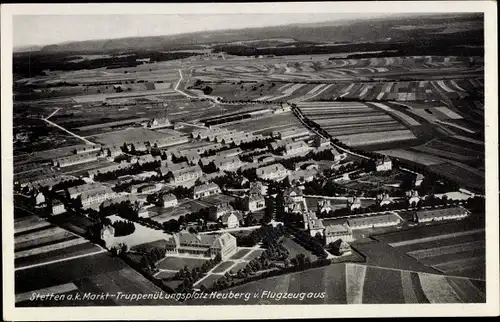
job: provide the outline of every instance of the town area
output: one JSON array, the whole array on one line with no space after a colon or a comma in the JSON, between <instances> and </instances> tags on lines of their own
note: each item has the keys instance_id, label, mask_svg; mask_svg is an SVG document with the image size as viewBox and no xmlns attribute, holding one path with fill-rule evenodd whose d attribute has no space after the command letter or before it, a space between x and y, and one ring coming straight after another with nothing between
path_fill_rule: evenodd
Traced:
<instances>
[{"instance_id":1,"label":"town area","mask_svg":"<svg viewBox=\"0 0 500 322\"><path fill-rule=\"evenodd\" d=\"M441 54L434 46L430 54L364 50L330 45L343 53L323 52L328 45L289 44L293 39L262 39L262 44L222 45L181 51L65 57L60 69L44 66L36 76L23 74L21 54L14 89L14 215L16 306L131 305L127 298L92 298L76 301L31 301L32 293L76 294L90 292L166 293L217 292L326 292L326 297L306 299L194 300L183 301L140 299L134 305L439 303L485 303L484 92L484 59L479 53ZM310 45L314 54L298 52Z\"/></svg>"}]
</instances>

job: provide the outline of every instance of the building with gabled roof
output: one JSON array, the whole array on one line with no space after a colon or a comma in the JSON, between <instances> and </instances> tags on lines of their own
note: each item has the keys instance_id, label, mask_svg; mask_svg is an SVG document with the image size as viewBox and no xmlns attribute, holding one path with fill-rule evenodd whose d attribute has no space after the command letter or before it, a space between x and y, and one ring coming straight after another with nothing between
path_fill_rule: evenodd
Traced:
<instances>
[{"instance_id":1,"label":"building with gabled roof","mask_svg":"<svg viewBox=\"0 0 500 322\"><path fill-rule=\"evenodd\" d=\"M236 238L227 232L219 235L197 234L192 234L184 231L171 236L165 243L167 255L174 256L195 256L205 258L214 258L218 255L220 255L222 260L226 260L237 252Z\"/></svg>"},{"instance_id":2,"label":"building with gabled roof","mask_svg":"<svg viewBox=\"0 0 500 322\"><path fill-rule=\"evenodd\" d=\"M418 191L414 190L411 190L406 192L406 197L409 205L412 206L413 204L417 205L420 201L421 199L419 196Z\"/></svg>"},{"instance_id":3,"label":"building with gabled roof","mask_svg":"<svg viewBox=\"0 0 500 322\"><path fill-rule=\"evenodd\" d=\"M100 151L102 147L100 145L94 144L96 145L88 145L76 148L74 151L75 154L84 154L88 153L99 152Z\"/></svg>"},{"instance_id":4,"label":"building with gabled roof","mask_svg":"<svg viewBox=\"0 0 500 322\"><path fill-rule=\"evenodd\" d=\"M314 142L314 147L318 148L318 149L322 148L326 148L331 147L331 144L329 140L319 135L316 135L313 142Z\"/></svg>"},{"instance_id":5,"label":"building with gabled roof","mask_svg":"<svg viewBox=\"0 0 500 322\"><path fill-rule=\"evenodd\" d=\"M332 253L337 256L348 255L352 254L352 250L350 245L347 242L340 238L341 239L337 239L332 245L333 249L332 248Z\"/></svg>"},{"instance_id":6,"label":"building with gabled roof","mask_svg":"<svg viewBox=\"0 0 500 322\"><path fill-rule=\"evenodd\" d=\"M223 224L224 228L225 227L229 229L239 227L241 222L243 218L242 214L238 211L235 211L231 213L227 213L217 219Z\"/></svg>"},{"instance_id":7,"label":"building with gabled roof","mask_svg":"<svg viewBox=\"0 0 500 322\"><path fill-rule=\"evenodd\" d=\"M93 161L97 161L98 157L97 153L80 153L82 154L77 154L59 158L53 160L53 164L58 167L61 168L79 164L93 162Z\"/></svg>"},{"instance_id":8,"label":"building with gabled roof","mask_svg":"<svg viewBox=\"0 0 500 322\"><path fill-rule=\"evenodd\" d=\"M159 148L169 147L172 146L190 142L187 136L179 136L175 135L177 136L170 136L160 139L154 140L156 141L151 141L150 144L152 147Z\"/></svg>"},{"instance_id":9,"label":"building with gabled roof","mask_svg":"<svg viewBox=\"0 0 500 322\"><path fill-rule=\"evenodd\" d=\"M244 198L243 202L245 210L253 212L261 210L267 207L266 206L266 205L264 196L260 192L256 193L251 193L247 196Z\"/></svg>"},{"instance_id":10,"label":"building with gabled roof","mask_svg":"<svg viewBox=\"0 0 500 322\"><path fill-rule=\"evenodd\" d=\"M111 190L112 189L108 187L104 187L98 190L89 191L85 191L80 194L78 198L80 199L83 207L85 208L91 205L95 204L99 204L109 199L116 197L116 193Z\"/></svg>"},{"instance_id":11,"label":"building with gabled roof","mask_svg":"<svg viewBox=\"0 0 500 322\"><path fill-rule=\"evenodd\" d=\"M235 171L239 169L244 163L242 162L238 156L232 156L228 157L217 157L212 161L215 167L218 171Z\"/></svg>"},{"instance_id":12,"label":"building with gabled roof","mask_svg":"<svg viewBox=\"0 0 500 322\"><path fill-rule=\"evenodd\" d=\"M303 153L309 151L310 147L303 141L296 141L298 142L289 143L284 146L282 151L282 155L286 156L290 156Z\"/></svg>"},{"instance_id":13,"label":"building with gabled roof","mask_svg":"<svg viewBox=\"0 0 500 322\"><path fill-rule=\"evenodd\" d=\"M177 205L178 203L178 201L175 195L171 194L166 194L162 196L163 206L165 208L173 207Z\"/></svg>"},{"instance_id":14,"label":"building with gabled roof","mask_svg":"<svg viewBox=\"0 0 500 322\"><path fill-rule=\"evenodd\" d=\"M356 208L361 208L361 201L359 197L349 197L347 200L347 208L349 208L351 210L358 209Z\"/></svg>"},{"instance_id":15,"label":"building with gabled roof","mask_svg":"<svg viewBox=\"0 0 500 322\"><path fill-rule=\"evenodd\" d=\"M88 176L91 180L92 179L97 175L102 174L113 172L120 170L129 168L131 166L129 163L123 162L124 163L115 164L101 168L96 169L88 171Z\"/></svg>"},{"instance_id":16,"label":"building with gabled roof","mask_svg":"<svg viewBox=\"0 0 500 322\"><path fill-rule=\"evenodd\" d=\"M209 212L209 217L212 221L216 221L222 216L228 213L230 213L234 212L234 208L227 202L222 202L210 207Z\"/></svg>"},{"instance_id":17,"label":"building with gabled roof","mask_svg":"<svg viewBox=\"0 0 500 322\"><path fill-rule=\"evenodd\" d=\"M86 191L90 191L99 190L103 188L104 187L101 183L97 182L92 182L94 183L89 183L77 186L71 187L67 189L68 193L69 199L74 199L80 195L82 193Z\"/></svg>"},{"instance_id":18,"label":"building with gabled roof","mask_svg":"<svg viewBox=\"0 0 500 322\"><path fill-rule=\"evenodd\" d=\"M287 176L288 176L290 171L283 166L283 165L279 163L275 163L277 164L274 164L262 167L256 169L256 173L257 177L266 180L272 180L283 179Z\"/></svg>"},{"instance_id":19,"label":"building with gabled roof","mask_svg":"<svg viewBox=\"0 0 500 322\"><path fill-rule=\"evenodd\" d=\"M308 230L311 236L314 237L319 233L322 237L324 234L325 226L324 226L322 221L318 218L314 212L310 212L304 211L303 214L304 227Z\"/></svg>"},{"instance_id":20,"label":"building with gabled roof","mask_svg":"<svg viewBox=\"0 0 500 322\"><path fill-rule=\"evenodd\" d=\"M378 206L382 206L393 203L393 201L390 197L389 194L384 192L385 193L379 194L377 196L377 203L380 205Z\"/></svg>"},{"instance_id":21,"label":"building with gabled roof","mask_svg":"<svg viewBox=\"0 0 500 322\"><path fill-rule=\"evenodd\" d=\"M305 128L293 127L292 128L282 129L284 130L273 131L272 134L273 137L276 137L282 140L285 139L294 138L305 137L310 136L310 132Z\"/></svg>"},{"instance_id":22,"label":"building with gabled roof","mask_svg":"<svg viewBox=\"0 0 500 322\"><path fill-rule=\"evenodd\" d=\"M394 226L400 224L402 221L400 217L394 213L384 213L386 214L374 215L367 215L359 217L349 218L347 219L347 223L349 227L353 230L358 229L365 229L370 228L385 227Z\"/></svg>"},{"instance_id":23,"label":"building with gabled roof","mask_svg":"<svg viewBox=\"0 0 500 322\"><path fill-rule=\"evenodd\" d=\"M194 181L201 177L203 173L199 165L193 165L195 166L190 166L179 169L172 169L168 172L167 177L170 183L178 185L181 184L185 183L188 181Z\"/></svg>"},{"instance_id":24,"label":"building with gabled roof","mask_svg":"<svg viewBox=\"0 0 500 322\"><path fill-rule=\"evenodd\" d=\"M148 121L144 126L145 128L152 129L167 127L171 126L171 122L165 117L163 118L154 118ZM154 84L153 82L153 86L154 88Z\"/></svg>"},{"instance_id":25,"label":"building with gabled roof","mask_svg":"<svg viewBox=\"0 0 500 322\"><path fill-rule=\"evenodd\" d=\"M437 221L462 219L468 217L470 213L468 210L462 207L454 207L450 208L445 208L424 210L418 211L414 214L413 219L416 222L421 223Z\"/></svg>"},{"instance_id":26,"label":"building with gabled roof","mask_svg":"<svg viewBox=\"0 0 500 322\"><path fill-rule=\"evenodd\" d=\"M390 171L392 168L392 162L390 158L384 155L383 157L376 160L376 171Z\"/></svg>"},{"instance_id":27,"label":"building with gabled roof","mask_svg":"<svg viewBox=\"0 0 500 322\"><path fill-rule=\"evenodd\" d=\"M135 141L137 142L126 143L126 144L128 151L143 152L145 152L149 150L148 147L145 142L141 141Z\"/></svg>"},{"instance_id":28,"label":"building with gabled roof","mask_svg":"<svg viewBox=\"0 0 500 322\"><path fill-rule=\"evenodd\" d=\"M352 230L348 225L344 224L342 225L330 225L325 227L325 240L327 245L341 239L345 241L350 242L354 240L352 232Z\"/></svg>"},{"instance_id":29,"label":"building with gabled roof","mask_svg":"<svg viewBox=\"0 0 500 322\"><path fill-rule=\"evenodd\" d=\"M216 155L217 157L221 157L225 158L232 157L239 155L242 153L242 149L240 148L232 148L234 149L225 150L217 152Z\"/></svg>"},{"instance_id":30,"label":"building with gabled roof","mask_svg":"<svg viewBox=\"0 0 500 322\"><path fill-rule=\"evenodd\" d=\"M207 183L193 187L193 199L198 199L214 195L222 193L220 187L216 184L212 182L213 183Z\"/></svg>"},{"instance_id":31,"label":"building with gabled roof","mask_svg":"<svg viewBox=\"0 0 500 322\"><path fill-rule=\"evenodd\" d=\"M51 214L52 215L57 215L65 212L66 210L64 204L62 203L58 200L54 200L52 205Z\"/></svg>"}]
</instances>

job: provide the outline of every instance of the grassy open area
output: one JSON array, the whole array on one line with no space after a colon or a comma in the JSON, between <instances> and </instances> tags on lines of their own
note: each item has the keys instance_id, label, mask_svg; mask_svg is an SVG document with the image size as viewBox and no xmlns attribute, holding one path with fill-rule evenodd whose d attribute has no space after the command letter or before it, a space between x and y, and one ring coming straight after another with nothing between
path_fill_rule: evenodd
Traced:
<instances>
[{"instance_id":1,"label":"grassy open area","mask_svg":"<svg viewBox=\"0 0 500 322\"><path fill-rule=\"evenodd\" d=\"M223 261L225 262L221 262L217 267L216 266L212 272L215 273L220 273L224 272L227 268L231 267L235 262L231 261Z\"/></svg>"},{"instance_id":2,"label":"grassy open area","mask_svg":"<svg viewBox=\"0 0 500 322\"><path fill-rule=\"evenodd\" d=\"M252 250L248 249L240 249L230 258L233 259L239 259L246 255L247 254Z\"/></svg>"},{"instance_id":3,"label":"grassy open area","mask_svg":"<svg viewBox=\"0 0 500 322\"><path fill-rule=\"evenodd\" d=\"M182 269L186 266L190 269L200 266L206 261L206 259L198 258L176 257L166 257L166 258L156 264L156 265L159 269L178 270Z\"/></svg>"}]
</instances>

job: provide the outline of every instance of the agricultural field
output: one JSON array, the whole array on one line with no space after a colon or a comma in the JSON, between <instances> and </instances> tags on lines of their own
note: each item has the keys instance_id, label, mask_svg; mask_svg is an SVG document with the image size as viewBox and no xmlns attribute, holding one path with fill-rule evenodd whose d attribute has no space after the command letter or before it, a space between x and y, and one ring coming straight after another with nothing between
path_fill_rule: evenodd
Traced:
<instances>
[{"instance_id":1,"label":"agricultural field","mask_svg":"<svg viewBox=\"0 0 500 322\"><path fill-rule=\"evenodd\" d=\"M227 128L229 130L234 130L252 133L256 135L260 134L263 135L270 135L274 131L284 130L295 127L299 127L302 128L303 126L299 120L294 116L292 112L284 112L286 113L274 114L267 114L246 119L221 125L221 127Z\"/></svg>"},{"instance_id":2,"label":"agricultural field","mask_svg":"<svg viewBox=\"0 0 500 322\"><path fill-rule=\"evenodd\" d=\"M319 125L331 135L336 138L349 145L356 146L364 146L392 141L408 141L416 138L408 128L400 122L384 112L371 107L363 103L353 102L303 102L297 104L302 114Z\"/></svg>"},{"instance_id":3,"label":"agricultural field","mask_svg":"<svg viewBox=\"0 0 500 322\"><path fill-rule=\"evenodd\" d=\"M247 303L240 299L224 300L198 300L188 301L189 305L210 305L267 304L365 304L424 303L485 303L485 293L482 284L474 280L463 278L454 278L432 274L414 272L403 270L397 270L349 263L347 264L335 264L320 268L265 279L231 288L225 292L241 292L262 293L265 291L279 293L306 293L304 298L289 299L267 298L263 296L255 298L251 297ZM323 296L307 298L307 293L320 293L324 292Z\"/></svg>"},{"instance_id":4,"label":"agricultural field","mask_svg":"<svg viewBox=\"0 0 500 322\"><path fill-rule=\"evenodd\" d=\"M66 230L53 225L47 221L33 215L15 219L14 232L15 249L14 256L16 269L25 269L54 261L58 261L76 256L86 256L97 253L102 252L101 248L92 244L86 240Z\"/></svg>"},{"instance_id":5,"label":"agricultural field","mask_svg":"<svg viewBox=\"0 0 500 322\"><path fill-rule=\"evenodd\" d=\"M441 225L416 228L407 232L394 233L374 237L385 243L401 254L405 254L417 260L424 265L444 274L452 276L458 276L483 280L485 279L485 235L484 228L478 227L471 227L465 223L450 223Z\"/></svg>"},{"instance_id":6,"label":"agricultural field","mask_svg":"<svg viewBox=\"0 0 500 322\"><path fill-rule=\"evenodd\" d=\"M148 294L153 294L161 291L158 287L128 266L123 261L104 253L96 255L65 261L16 272L16 306L22 307L27 306L80 306L150 305L174 305L178 302L173 301L145 299L132 302L128 299L110 296L104 299L97 299L83 298L84 294L89 293L97 294L104 293L116 294L118 292ZM81 300L68 300L67 298L62 301L30 301L29 298L34 291L42 294L51 293L69 295L80 294Z\"/></svg>"},{"instance_id":7,"label":"agricultural field","mask_svg":"<svg viewBox=\"0 0 500 322\"><path fill-rule=\"evenodd\" d=\"M104 145L115 146L122 146L125 142L148 141L153 141L159 139L165 138L166 135L153 130L142 128L130 128L132 129L121 130L92 136L88 136L87 139Z\"/></svg>"}]
</instances>

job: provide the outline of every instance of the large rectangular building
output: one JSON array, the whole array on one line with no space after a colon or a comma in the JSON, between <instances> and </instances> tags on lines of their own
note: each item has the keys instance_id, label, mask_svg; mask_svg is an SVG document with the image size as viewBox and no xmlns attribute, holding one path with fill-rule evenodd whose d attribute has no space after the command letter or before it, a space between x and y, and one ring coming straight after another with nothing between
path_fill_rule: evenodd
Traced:
<instances>
[{"instance_id":1,"label":"large rectangular building","mask_svg":"<svg viewBox=\"0 0 500 322\"><path fill-rule=\"evenodd\" d=\"M436 221L463 219L469 216L469 211L462 207L454 207L450 208L434 209L418 211L414 214L413 220L420 223Z\"/></svg>"},{"instance_id":2,"label":"large rectangular building","mask_svg":"<svg viewBox=\"0 0 500 322\"><path fill-rule=\"evenodd\" d=\"M362 229L383 227L396 226L402 222L401 218L397 215L393 213L385 213L387 214L375 215L367 215L359 217L351 218L347 219L347 223L349 227L353 230L358 229Z\"/></svg>"},{"instance_id":3,"label":"large rectangular building","mask_svg":"<svg viewBox=\"0 0 500 322\"><path fill-rule=\"evenodd\" d=\"M96 161L97 161L98 157L97 153L83 153L81 154L77 154L59 158L53 160L54 165L59 167L61 168L70 166L80 164Z\"/></svg>"},{"instance_id":4,"label":"large rectangular building","mask_svg":"<svg viewBox=\"0 0 500 322\"><path fill-rule=\"evenodd\" d=\"M209 258L213 258L220 254L222 260L226 260L236 253L237 249L236 238L227 232L220 235L193 234L185 232L175 234L165 242L167 253L168 255L181 256L191 256Z\"/></svg>"}]
</instances>

